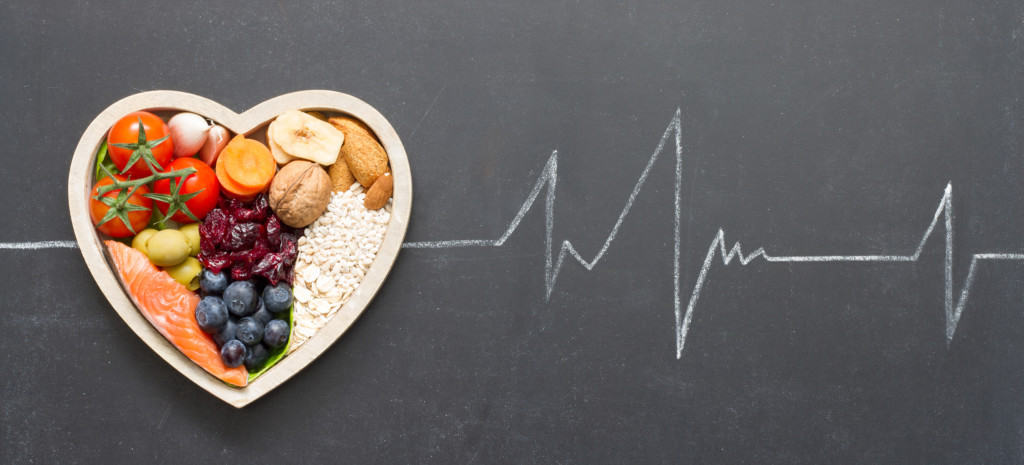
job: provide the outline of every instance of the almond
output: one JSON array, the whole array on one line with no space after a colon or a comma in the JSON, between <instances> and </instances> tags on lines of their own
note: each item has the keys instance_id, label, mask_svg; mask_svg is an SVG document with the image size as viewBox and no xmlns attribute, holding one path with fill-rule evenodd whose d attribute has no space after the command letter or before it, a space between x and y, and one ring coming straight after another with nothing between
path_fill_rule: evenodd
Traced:
<instances>
[{"instance_id":1,"label":"almond","mask_svg":"<svg viewBox=\"0 0 1024 465\"><path fill-rule=\"evenodd\" d=\"M368 209L373 210L377 210L385 206L393 193L393 178L389 172L378 177L366 193L364 201L364 206Z\"/></svg>"}]
</instances>

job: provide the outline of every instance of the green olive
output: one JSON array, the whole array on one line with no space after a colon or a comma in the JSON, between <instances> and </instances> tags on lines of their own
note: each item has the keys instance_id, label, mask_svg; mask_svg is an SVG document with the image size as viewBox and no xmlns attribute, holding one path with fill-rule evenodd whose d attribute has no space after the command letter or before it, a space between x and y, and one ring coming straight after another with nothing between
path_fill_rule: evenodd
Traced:
<instances>
[{"instance_id":1,"label":"green olive","mask_svg":"<svg viewBox=\"0 0 1024 465\"><path fill-rule=\"evenodd\" d=\"M149 238L153 235L159 231L155 230L157 229L147 228L138 233L132 240L132 247L148 255L146 244Z\"/></svg>"},{"instance_id":2,"label":"green olive","mask_svg":"<svg viewBox=\"0 0 1024 465\"><path fill-rule=\"evenodd\" d=\"M172 229L165 229L153 234L146 242L147 255L153 264L164 267L177 265L183 262L189 256L190 248L187 238L182 232Z\"/></svg>"},{"instance_id":3,"label":"green olive","mask_svg":"<svg viewBox=\"0 0 1024 465\"><path fill-rule=\"evenodd\" d=\"M195 257L187 257L184 261L177 265L163 268L173 279L186 286L191 291L199 290L199 276L202 270L200 262Z\"/></svg>"},{"instance_id":4,"label":"green olive","mask_svg":"<svg viewBox=\"0 0 1024 465\"><path fill-rule=\"evenodd\" d=\"M190 247L190 256L197 256L200 250L200 242L199 223L191 223L181 226L178 230L185 235Z\"/></svg>"}]
</instances>

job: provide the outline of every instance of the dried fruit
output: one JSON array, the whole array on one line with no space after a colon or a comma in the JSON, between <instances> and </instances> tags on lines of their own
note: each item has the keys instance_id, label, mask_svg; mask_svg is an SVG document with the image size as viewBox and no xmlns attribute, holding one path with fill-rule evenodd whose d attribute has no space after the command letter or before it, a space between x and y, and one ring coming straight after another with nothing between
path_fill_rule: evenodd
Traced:
<instances>
[{"instance_id":1,"label":"dried fruit","mask_svg":"<svg viewBox=\"0 0 1024 465\"><path fill-rule=\"evenodd\" d=\"M270 137L282 150L286 154L292 157L312 161L326 166L334 163L337 159L344 140L343 133L330 124L300 111L293 110L285 112L278 116L268 128Z\"/></svg>"},{"instance_id":2,"label":"dried fruit","mask_svg":"<svg viewBox=\"0 0 1024 465\"><path fill-rule=\"evenodd\" d=\"M233 199L222 199L221 205L210 212L199 227L201 251L197 259L214 274L228 269L233 280L245 280L260 275L273 284L284 281L291 284L293 275L292 271L297 255L296 236L291 229L283 226L277 217L270 213L266 197L262 194L249 204Z\"/></svg>"},{"instance_id":3,"label":"dried fruit","mask_svg":"<svg viewBox=\"0 0 1024 465\"><path fill-rule=\"evenodd\" d=\"M295 159L295 158L285 152L274 140L272 136L275 120L268 125L266 136L267 144L276 163L280 165L283 165Z\"/></svg>"},{"instance_id":4,"label":"dried fruit","mask_svg":"<svg viewBox=\"0 0 1024 465\"><path fill-rule=\"evenodd\" d=\"M266 237L270 246L275 248L279 247L279 242L282 229L281 223L276 216L272 215L267 219L265 226Z\"/></svg>"},{"instance_id":5,"label":"dried fruit","mask_svg":"<svg viewBox=\"0 0 1024 465\"><path fill-rule=\"evenodd\" d=\"M224 241L223 248L232 251L236 251L249 249L255 244L260 232L261 225L255 223L240 223L234 225L229 232L227 240Z\"/></svg>"}]
</instances>

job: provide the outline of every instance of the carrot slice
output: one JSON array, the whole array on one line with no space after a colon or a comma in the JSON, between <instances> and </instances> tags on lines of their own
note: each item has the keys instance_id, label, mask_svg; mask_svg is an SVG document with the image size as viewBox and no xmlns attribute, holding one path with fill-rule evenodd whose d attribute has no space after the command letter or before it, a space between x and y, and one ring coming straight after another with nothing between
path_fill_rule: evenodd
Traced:
<instances>
[{"instance_id":1,"label":"carrot slice","mask_svg":"<svg viewBox=\"0 0 1024 465\"><path fill-rule=\"evenodd\" d=\"M249 190L263 190L270 182L276 171L276 164L270 151L267 147L258 141L250 139L235 137L228 146L235 145L232 150L222 153L225 173L240 187ZM218 159L218 164L222 162Z\"/></svg>"},{"instance_id":2,"label":"carrot slice","mask_svg":"<svg viewBox=\"0 0 1024 465\"><path fill-rule=\"evenodd\" d=\"M241 135L236 135L222 150L216 163L215 171L220 182L225 191L234 197L242 199L253 197L267 188L276 171L276 165L270 152L264 145L257 141L248 139ZM251 162L243 161L248 158L256 159ZM248 174L250 169L256 174ZM245 180L239 183L239 178ZM259 177L262 181L256 182Z\"/></svg>"},{"instance_id":3,"label":"carrot slice","mask_svg":"<svg viewBox=\"0 0 1024 465\"><path fill-rule=\"evenodd\" d=\"M259 191L253 192L238 185L224 170L224 165L219 163L219 159L215 167L215 172L221 187L223 193L229 197L236 198L243 201L247 201L255 198Z\"/></svg>"}]
</instances>

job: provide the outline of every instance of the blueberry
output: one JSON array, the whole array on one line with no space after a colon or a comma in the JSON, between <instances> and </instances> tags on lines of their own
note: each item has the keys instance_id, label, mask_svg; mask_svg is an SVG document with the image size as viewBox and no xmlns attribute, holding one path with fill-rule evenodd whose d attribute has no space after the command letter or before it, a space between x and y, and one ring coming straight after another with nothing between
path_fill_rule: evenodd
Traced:
<instances>
[{"instance_id":1,"label":"blueberry","mask_svg":"<svg viewBox=\"0 0 1024 465\"><path fill-rule=\"evenodd\" d=\"M221 357L226 366L233 368L241 365L246 357L246 349L245 345L236 339L228 340L221 349Z\"/></svg>"},{"instance_id":2,"label":"blueberry","mask_svg":"<svg viewBox=\"0 0 1024 465\"><path fill-rule=\"evenodd\" d=\"M255 286L251 281L235 281L228 285L223 294L223 299L229 312L233 315L241 317L250 315L257 310L258 298Z\"/></svg>"},{"instance_id":3,"label":"blueberry","mask_svg":"<svg viewBox=\"0 0 1024 465\"><path fill-rule=\"evenodd\" d=\"M227 342L236 338L237 324L230 317L222 329L218 333L214 334L213 338L218 347L222 347Z\"/></svg>"},{"instance_id":4,"label":"blueberry","mask_svg":"<svg viewBox=\"0 0 1024 465\"><path fill-rule=\"evenodd\" d=\"M261 344L257 344L257 345L247 348L244 362L248 371L252 372L262 367L269 358L269 354L265 347Z\"/></svg>"},{"instance_id":5,"label":"blueberry","mask_svg":"<svg viewBox=\"0 0 1024 465\"><path fill-rule=\"evenodd\" d=\"M269 321L273 319L273 315L267 310L264 304L262 299L259 299L258 310L251 316L255 319L261 323L261 324L266 325Z\"/></svg>"},{"instance_id":6,"label":"blueberry","mask_svg":"<svg viewBox=\"0 0 1024 465\"><path fill-rule=\"evenodd\" d=\"M264 288L262 296L264 303L269 311L273 313L281 313L288 310L292 303L292 292L290 287L287 283L281 282L273 286L268 285Z\"/></svg>"},{"instance_id":7,"label":"blueberry","mask_svg":"<svg viewBox=\"0 0 1024 465\"><path fill-rule=\"evenodd\" d=\"M198 324L203 331L209 334L213 334L218 332L224 327L228 320L228 312L226 307L221 298L214 296L202 297L195 310L195 318Z\"/></svg>"},{"instance_id":8,"label":"blueberry","mask_svg":"<svg viewBox=\"0 0 1024 465\"><path fill-rule=\"evenodd\" d=\"M228 280L226 276L223 272L219 272L215 273L205 268L200 275L200 287L204 295L221 295L225 290L228 285Z\"/></svg>"},{"instance_id":9,"label":"blueberry","mask_svg":"<svg viewBox=\"0 0 1024 465\"><path fill-rule=\"evenodd\" d=\"M270 348L274 349L282 347L287 343L289 336L289 326L286 321L279 319L275 319L267 323L264 332L263 342Z\"/></svg>"},{"instance_id":10,"label":"blueberry","mask_svg":"<svg viewBox=\"0 0 1024 465\"><path fill-rule=\"evenodd\" d=\"M244 317L238 321L236 335L237 339L248 346L253 346L260 343L264 334L264 326L258 321L251 317Z\"/></svg>"}]
</instances>

